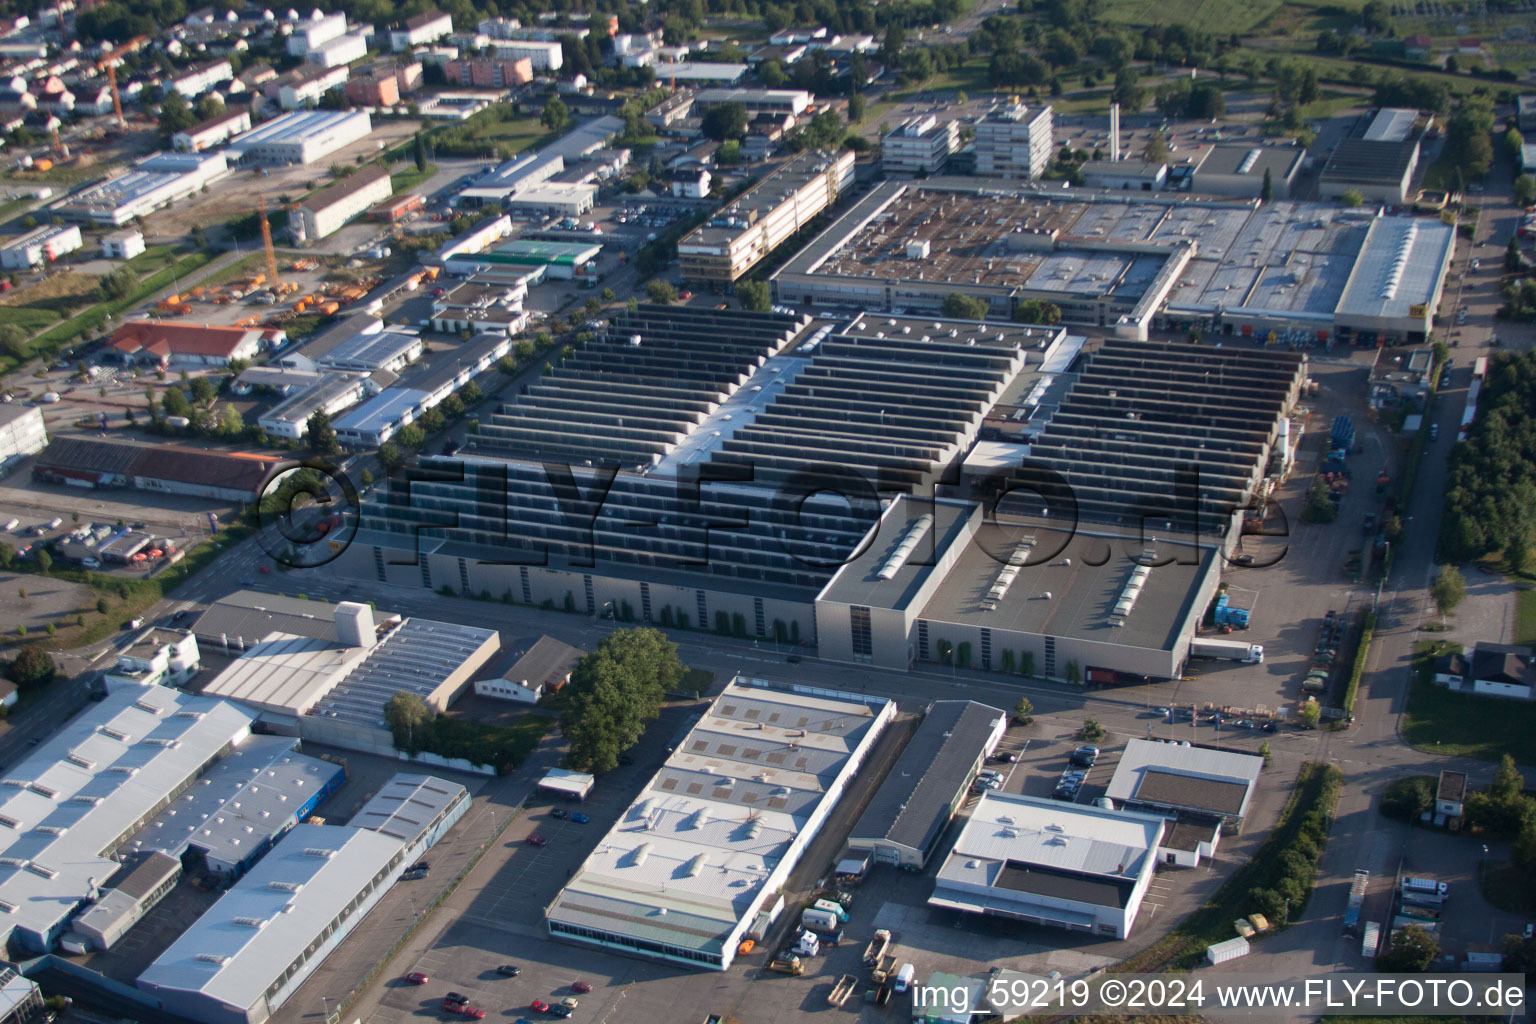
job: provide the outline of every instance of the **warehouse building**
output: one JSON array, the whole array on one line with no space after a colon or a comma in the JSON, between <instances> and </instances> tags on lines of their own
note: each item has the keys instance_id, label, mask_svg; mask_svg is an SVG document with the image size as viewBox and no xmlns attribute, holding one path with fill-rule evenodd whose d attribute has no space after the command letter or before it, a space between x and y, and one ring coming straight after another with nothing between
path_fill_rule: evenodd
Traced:
<instances>
[{"instance_id":1,"label":"warehouse building","mask_svg":"<svg viewBox=\"0 0 1536 1024\"><path fill-rule=\"evenodd\" d=\"M332 425L343 444L375 447L440 404L474 378L492 367L512 349L512 337L502 329L478 334L434 363L428 371L412 380L413 387L389 387L338 418Z\"/></svg>"},{"instance_id":2,"label":"warehouse building","mask_svg":"<svg viewBox=\"0 0 1536 1024\"><path fill-rule=\"evenodd\" d=\"M445 711L500 646L497 631L411 618L375 626L369 606L345 601L330 609L338 641L276 632L246 646L242 655L203 688L202 693L235 701L258 712L265 726L274 732L350 749L392 755L394 747L383 709L396 692L413 693L437 711Z\"/></svg>"},{"instance_id":3,"label":"warehouse building","mask_svg":"<svg viewBox=\"0 0 1536 1024\"><path fill-rule=\"evenodd\" d=\"M245 109L237 109L216 116L185 130L172 135L172 145L175 150L183 152L200 152L217 146L231 138L251 129L252 125L250 113Z\"/></svg>"},{"instance_id":4,"label":"warehouse building","mask_svg":"<svg viewBox=\"0 0 1536 1024\"><path fill-rule=\"evenodd\" d=\"M1156 867L1156 853L1168 824L1161 816L1095 808L1020 795L989 792L982 795L939 871L928 906L1117 939L1129 938Z\"/></svg>"},{"instance_id":5,"label":"warehouse building","mask_svg":"<svg viewBox=\"0 0 1536 1024\"><path fill-rule=\"evenodd\" d=\"M1429 125L1414 108L1382 108L1368 121L1362 122L1356 133L1340 141L1329 156L1319 177L1318 194L1323 200L1336 200L1351 192L1358 193L1366 202L1403 203L1411 194L1412 180L1420 159L1422 138Z\"/></svg>"},{"instance_id":6,"label":"warehouse building","mask_svg":"<svg viewBox=\"0 0 1536 1024\"><path fill-rule=\"evenodd\" d=\"M876 862L923 870L966 798L978 772L1006 732L1009 715L998 709L969 700L942 700L931 703L914 734L848 836L849 852L870 857Z\"/></svg>"},{"instance_id":7,"label":"warehouse building","mask_svg":"<svg viewBox=\"0 0 1536 1024\"><path fill-rule=\"evenodd\" d=\"M1168 168L1166 164L1136 160L1097 160L1082 164L1081 171L1084 187L1109 190L1153 192L1162 190L1168 182Z\"/></svg>"},{"instance_id":8,"label":"warehouse building","mask_svg":"<svg viewBox=\"0 0 1536 1024\"><path fill-rule=\"evenodd\" d=\"M14 462L43 450L49 442L41 407L14 403L0 405L0 472L7 470Z\"/></svg>"},{"instance_id":9,"label":"warehouse building","mask_svg":"<svg viewBox=\"0 0 1536 1024\"><path fill-rule=\"evenodd\" d=\"M497 669L474 681L474 692L479 695L534 704L543 697L557 692L566 685L585 653L581 649L544 635L526 652L510 652L512 657Z\"/></svg>"},{"instance_id":10,"label":"warehouse building","mask_svg":"<svg viewBox=\"0 0 1536 1024\"><path fill-rule=\"evenodd\" d=\"M558 153L541 151L509 160L486 172L481 173L469 187L460 190L457 195L458 204L472 207L485 206L500 206L518 189L533 186L547 181L565 169L564 157Z\"/></svg>"},{"instance_id":11,"label":"warehouse building","mask_svg":"<svg viewBox=\"0 0 1536 1024\"><path fill-rule=\"evenodd\" d=\"M134 220L189 196L229 173L224 153L166 153L152 155L137 162L130 171L72 194L53 208L65 219L99 227L120 228Z\"/></svg>"},{"instance_id":12,"label":"warehouse building","mask_svg":"<svg viewBox=\"0 0 1536 1024\"><path fill-rule=\"evenodd\" d=\"M761 914L772 916L785 909L781 889L893 716L895 704L881 698L821 691L815 695L739 676L731 681L549 906L544 917L552 937L640 955L695 968L726 970Z\"/></svg>"},{"instance_id":13,"label":"warehouse building","mask_svg":"<svg viewBox=\"0 0 1536 1024\"><path fill-rule=\"evenodd\" d=\"M328 372L312 387L288 397L258 417L258 425L271 436L298 440L307 436L309 418L317 412L322 412L332 417L360 401L366 392L364 377L346 373Z\"/></svg>"},{"instance_id":14,"label":"warehouse building","mask_svg":"<svg viewBox=\"0 0 1536 1024\"><path fill-rule=\"evenodd\" d=\"M242 589L220 598L209 606L190 627L201 645L222 650L243 650L259 642L264 637L276 633L307 637L335 644L342 643L337 627L336 612L340 605ZM370 609L374 622L388 626L402 620L398 613Z\"/></svg>"},{"instance_id":15,"label":"warehouse building","mask_svg":"<svg viewBox=\"0 0 1536 1024\"><path fill-rule=\"evenodd\" d=\"M777 114L798 117L809 108L815 97L808 91L791 89L740 88L706 88L698 91L693 98L693 106L700 113L715 105L740 104L751 115L761 113Z\"/></svg>"},{"instance_id":16,"label":"warehouse building","mask_svg":"<svg viewBox=\"0 0 1536 1024\"><path fill-rule=\"evenodd\" d=\"M1251 803L1264 758L1208 748L1143 739L1129 740L1105 794L1119 807L1155 812L1184 820L1218 822L1226 832L1239 832Z\"/></svg>"},{"instance_id":17,"label":"warehouse building","mask_svg":"<svg viewBox=\"0 0 1536 1024\"><path fill-rule=\"evenodd\" d=\"M410 865L435 844L469 810L471 799L464 786L434 776L400 773L391 777L348 822L349 826L365 828L397 839L404 844L405 862Z\"/></svg>"},{"instance_id":18,"label":"warehouse building","mask_svg":"<svg viewBox=\"0 0 1536 1024\"><path fill-rule=\"evenodd\" d=\"M300 354L313 357L314 365L321 370L340 371L369 374L384 371L399 373L420 358L425 346L419 332L412 328L399 325L383 325L382 321L369 318L347 321L349 326L360 325L370 329L356 333L323 351L312 343L300 350Z\"/></svg>"},{"instance_id":19,"label":"warehouse building","mask_svg":"<svg viewBox=\"0 0 1536 1024\"><path fill-rule=\"evenodd\" d=\"M512 335L524 330L530 319L523 306L529 279L542 279L545 270L540 268L518 276L511 284L505 281L507 273L497 273L494 280L485 280L479 276L450 287L444 294L432 298L431 325L434 331L451 334L467 331L472 333L497 332Z\"/></svg>"},{"instance_id":20,"label":"warehouse building","mask_svg":"<svg viewBox=\"0 0 1536 1024\"><path fill-rule=\"evenodd\" d=\"M53 262L61 256L80 249L84 245L79 225L67 225L63 226L43 225L0 246L0 268L25 270Z\"/></svg>"},{"instance_id":21,"label":"warehouse building","mask_svg":"<svg viewBox=\"0 0 1536 1024\"><path fill-rule=\"evenodd\" d=\"M959 146L958 122L954 120L941 120L932 114L908 118L882 138L881 166L887 175L931 175L939 172Z\"/></svg>"},{"instance_id":22,"label":"warehouse building","mask_svg":"<svg viewBox=\"0 0 1536 1024\"><path fill-rule=\"evenodd\" d=\"M172 444L147 445L90 438L63 438L54 441L36 457L32 468L33 478L45 482L85 488L123 487L239 502L256 500L268 478L276 479L285 461L272 455L187 448Z\"/></svg>"},{"instance_id":23,"label":"warehouse building","mask_svg":"<svg viewBox=\"0 0 1536 1024\"><path fill-rule=\"evenodd\" d=\"M889 181L872 189L772 276L778 303L850 310L937 312L954 291L987 301L993 319L1008 320L1018 302L1041 299L1059 307L1064 323L1110 329L1118 337L1143 340L1155 329L1253 337L1302 348L1339 340L1362 344L1418 340L1427 330L1447 274L1441 252L1454 230L1435 218L1388 215L1326 204L1052 190L1027 186L1002 188L968 179L942 177L910 182ZM1375 267L1396 265L1396 249L1413 229L1414 271L1400 275L1394 287ZM1346 297L1347 282L1368 270L1377 290ZM1379 294L1379 315L1361 316L1368 296Z\"/></svg>"},{"instance_id":24,"label":"warehouse building","mask_svg":"<svg viewBox=\"0 0 1536 1024\"><path fill-rule=\"evenodd\" d=\"M1273 199L1286 199L1303 163L1306 151L1301 146L1255 146L1218 144L1204 149L1192 173L1191 191L1202 194L1262 198L1266 178L1270 183Z\"/></svg>"},{"instance_id":25,"label":"warehouse building","mask_svg":"<svg viewBox=\"0 0 1536 1024\"><path fill-rule=\"evenodd\" d=\"M394 836L364 828L300 824L170 945L137 979L137 986L157 1000L164 1011L206 1024L261 1024L280 1008L372 909L409 863L403 842Z\"/></svg>"},{"instance_id":26,"label":"warehouse building","mask_svg":"<svg viewBox=\"0 0 1536 1024\"><path fill-rule=\"evenodd\" d=\"M589 212L594 208L598 187L593 184L548 181L543 183L518 188L508 195L503 202L504 207L511 211L536 215L578 217Z\"/></svg>"},{"instance_id":27,"label":"warehouse building","mask_svg":"<svg viewBox=\"0 0 1536 1024\"><path fill-rule=\"evenodd\" d=\"M135 635L127 646L119 649L114 667L103 674L102 680L109 692L117 686L184 685L195 675L200 666L200 652L195 635L187 631L153 626Z\"/></svg>"},{"instance_id":28,"label":"warehouse building","mask_svg":"<svg viewBox=\"0 0 1536 1024\"><path fill-rule=\"evenodd\" d=\"M349 221L365 212L372 206L389 198L393 191L389 168L375 164L358 170L300 201L289 212L289 230L296 244L300 244L329 236Z\"/></svg>"},{"instance_id":29,"label":"warehouse building","mask_svg":"<svg viewBox=\"0 0 1536 1024\"><path fill-rule=\"evenodd\" d=\"M0 933L17 948L36 953L49 952L81 906L118 867L111 857L146 823L196 783L201 775L250 736L252 716L228 703L152 686L123 689L89 706L6 771L11 786L0 807L0 855L8 861L0 881Z\"/></svg>"},{"instance_id":30,"label":"warehouse building","mask_svg":"<svg viewBox=\"0 0 1536 1024\"><path fill-rule=\"evenodd\" d=\"M507 268L519 271L541 270L550 279L567 280L596 274L595 264L602 250L601 244L580 242L556 242L522 239L514 239L479 252L455 254L446 260L444 268L449 274L464 275L492 272Z\"/></svg>"},{"instance_id":31,"label":"warehouse building","mask_svg":"<svg viewBox=\"0 0 1536 1024\"><path fill-rule=\"evenodd\" d=\"M829 206L833 205L854 180L854 155L850 150L834 154L812 151L795 156L678 242L679 263L685 279L728 288Z\"/></svg>"},{"instance_id":32,"label":"warehouse building","mask_svg":"<svg viewBox=\"0 0 1536 1024\"><path fill-rule=\"evenodd\" d=\"M369 135L372 130L371 118L366 111L317 111L295 111L282 115L234 138L224 150L233 162L275 165L309 164L320 160Z\"/></svg>"}]
</instances>

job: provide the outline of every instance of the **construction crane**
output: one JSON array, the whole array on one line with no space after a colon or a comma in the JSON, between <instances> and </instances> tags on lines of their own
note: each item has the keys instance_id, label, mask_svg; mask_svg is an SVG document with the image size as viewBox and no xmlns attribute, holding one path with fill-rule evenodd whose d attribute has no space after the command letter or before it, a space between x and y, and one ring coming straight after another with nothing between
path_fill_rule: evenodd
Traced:
<instances>
[{"instance_id":1,"label":"construction crane","mask_svg":"<svg viewBox=\"0 0 1536 1024\"><path fill-rule=\"evenodd\" d=\"M142 35L133 38L107 52L97 62L97 70L106 70L112 97L114 114L119 127L126 127L115 70L117 64L123 55L135 51L150 41L150 37Z\"/></svg>"},{"instance_id":2,"label":"construction crane","mask_svg":"<svg viewBox=\"0 0 1536 1024\"><path fill-rule=\"evenodd\" d=\"M258 198L259 209L258 214L261 235L264 247L268 277L273 293L277 294L279 281L277 265L265 200L264 198Z\"/></svg>"}]
</instances>

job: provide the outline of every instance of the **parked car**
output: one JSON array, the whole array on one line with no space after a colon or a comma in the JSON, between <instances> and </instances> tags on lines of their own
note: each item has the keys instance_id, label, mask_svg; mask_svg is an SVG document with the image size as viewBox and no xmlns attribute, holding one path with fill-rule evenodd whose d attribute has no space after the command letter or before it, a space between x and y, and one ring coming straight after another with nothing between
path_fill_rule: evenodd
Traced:
<instances>
[{"instance_id":1,"label":"parked car","mask_svg":"<svg viewBox=\"0 0 1536 1024\"><path fill-rule=\"evenodd\" d=\"M416 971L404 975L403 980L411 984L418 985L426 985L430 980L429 976L422 972Z\"/></svg>"},{"instance_id":2,"label":"parked car","mask_svg":"<svg viewBox=\"0 0 1536 1024\"><path fill-rule=\"evenodd\" d=\"M508 977L517 977L521 972L520 967L510 964L502 964L496 968L498 974Z\"/></svg>"},{"instance_id":3,"label":"parked car","mask_svg":"<svg viewBox=\"0 0 1536 1024\"><path fill-rule=\"evenodd\" d=\"M530 1004L530 1009L535 1012L541 1013L548 1012L550 1008L548 1004L538 999L534 999Z\"/></svg>"},{"instance_id":4,"label":"parked car","mask_svg":"<svg viewBox=\"0 0 1536 1024\"><path fill-rule=\"evenodd\" d=\"M548 841L544 836L534 834L527 837L526 844L537 847L543 847L547 845Z\"/></svg>"},{"instance_id":5,"label":"parked car","mask_svg":"<svg viewBox=\"0 0 1536 1024\"><path fill-rule=\"evenodd\" d=\"M570 821L579 824L584 824L589 822L589 816L582 812L575 812L570 815Z\"/></svg>"},{"instance_id":6,"label":"parked car","mask_svg":"<svg viewBox=\"0 0 1536 1024\"><path fill-rule=\"evenodd\" d=\"M454 991L449 991L443 998L444 1004L453 1004L455 1005L469 1002L469 997L465 994Z\"/></svg>"},{"instance_id":7,"label":"parked car","mask_svg":"<svg viewBox=\"0 0 1536 1024\"><path fill-rule=\"evenodd\" d=\"M579 980L572 983L570 987L573 992L582 993L587 993L592 991L592 985L582 980Z\"/></svg>"},{"instance_id":8,"label":"parked car","mask_svg":"<svg viewBox=\"0 0 1536 1024\"><path fill-rule=\"evenodd\" d=\"M550 812L550 817L557 819L563 819L567 817L569 813L565 808L555 807Z\"/></svg>"}]
</instances>

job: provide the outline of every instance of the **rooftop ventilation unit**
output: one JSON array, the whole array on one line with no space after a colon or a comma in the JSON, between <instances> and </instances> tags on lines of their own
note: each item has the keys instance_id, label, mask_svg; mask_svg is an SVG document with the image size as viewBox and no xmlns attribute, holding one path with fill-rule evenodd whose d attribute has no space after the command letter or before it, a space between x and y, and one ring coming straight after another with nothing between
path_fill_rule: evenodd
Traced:
<instances>
[{"instance_id":1,"label":"rooftop ventilation unit","mask_svg":"<svg viewBox=\"0 0 1536 1024\"><path fill-rule=\"evenodd\" d=\"M1033 535L1027 535L1020 540L995 578L981 605L987 610L994 610L1011 587L1018 573L1027 561L1037 538Z\"/></svg>"},{"instance_id":2,"label":"rooftop ventilation unit","mask_svg":"<svg viewBox=\"0 0 1536 1024\"><path fill-rule=\"evenodd\" d=\"M335 849L310 847L303 850L303 855L305 856L323 859L331 859L336 853Z\"/></svg>"},{"instance_id":3,"label":"rooftop ventilation unit","mask_svg":"<svg viewBox=\"0 0 1536 1024\"><path fill-rule=\"evenodd\" d=\"M925 513L909 524L905 534L895 549L882 564L876 573L876 578L882 581L887 581L895 577L921 541L934 526L935 518L931 513Z\"/></svg>"},{"instance_id":4,"label":"rooftop ventilation unit","mask_svg":"<svg viewBox=\"0 0 1536 1024\"><path fill-rule=\"evenodd\" d=\"M233 923L246 927L259 930L265 927L268 923L267 919L263 918L248 916L237 916L232 919Z\"/></svg>"},{"instance_id":5,"label":"rooftop ventilation unit","mask_svg":"<svg viewBox=\"0 0 1536 1024\"><path fill-rule=\"evenodd\" d=\"M230 958L224 955L212 953L199 953L195 955L194 959L200 962L220 966L226 964Z\"/></svg>"}]
</instances>

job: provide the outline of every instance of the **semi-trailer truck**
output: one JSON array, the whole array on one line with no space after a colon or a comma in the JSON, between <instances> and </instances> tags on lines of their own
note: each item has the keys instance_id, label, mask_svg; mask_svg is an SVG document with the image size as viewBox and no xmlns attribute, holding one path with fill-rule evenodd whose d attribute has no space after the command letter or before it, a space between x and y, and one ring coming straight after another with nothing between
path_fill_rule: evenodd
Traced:
<instances>
[{"instance_id":1,"label":"semi-trailer truck","mask_svg":"<svg viewBox=\"0 0 1536 1024\"><path fill-rule=\"evenodd\" d=\"M1355 934L1359 929L1364 901L1369 883L1369 872L1363 869L1355 870L1349 893L1343 927L1346 934Z\"/></svg>"},{"instance_id":2,"label":"semi-trailer truck","mask_svg":"<svg viewBox=\"0 0 1536 1024\"><path fill-rule=\"evenodd\" d=\"M1200 658L1232 660L1251 664L1264 662L1264 649L1262 645L1248 643L1243 641L1227 640L1212 638L1196 637L1191 640L1189 653L1191 657Z\"/></svg>"}]
</instances>

